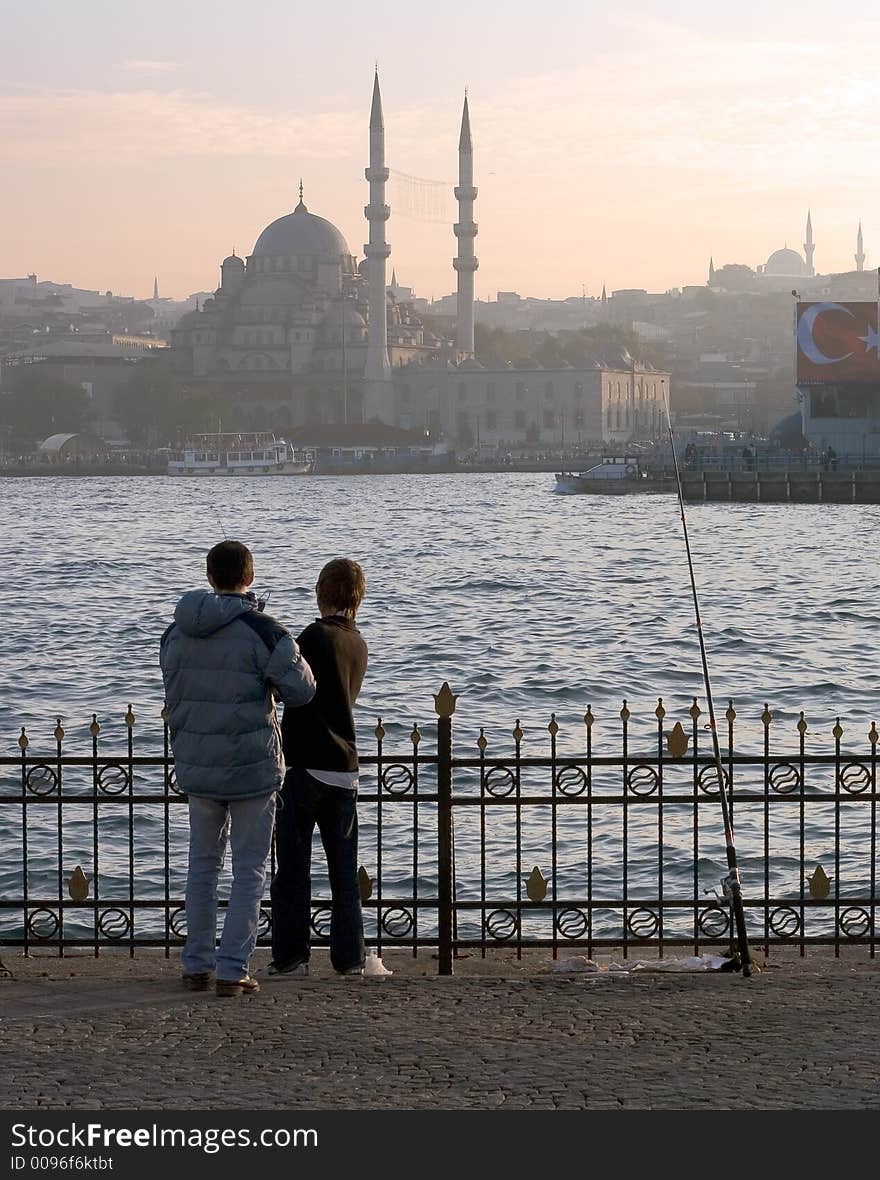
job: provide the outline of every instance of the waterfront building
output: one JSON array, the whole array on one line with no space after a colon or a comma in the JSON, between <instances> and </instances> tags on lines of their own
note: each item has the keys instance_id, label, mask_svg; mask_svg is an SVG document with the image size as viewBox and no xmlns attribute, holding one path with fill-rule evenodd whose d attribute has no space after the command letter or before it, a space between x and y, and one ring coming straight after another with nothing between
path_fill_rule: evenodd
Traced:
<instances>
[{"instance_id":1,"label":"waterfront building","mask_svg":"<svg viewBox=\"0 0 880 1180\"><path fill-rule=\"evenodd\" d=\"M190 387L228 398L238 427L292 432L304 426L374 424L445 438L458 447L466 443L550 446L569 439L623 441L637 434L652 436L660 429L663 390L668 397L669 374L644 373L627 362L609 365L594 360L582 370L532 367L532 371L488 370L475 358L475 219L474 148L467 95L464 101L459 135L458 218L454 226L457 289L451 308L438 307L430 329L394 270L387 280L389 206L386 202L385 126L378 75L374 78L369 124L368 201L364 211L370 232L359 262L337 226L307 208L302 185L295 208L262 230L250 255L242 259L233 251L220 265L220 286L201 308L181 318L172 334L172 360L177 375ZM585 299L566 306L572 326L584 326Z\"/></svg>"}]
</instances>

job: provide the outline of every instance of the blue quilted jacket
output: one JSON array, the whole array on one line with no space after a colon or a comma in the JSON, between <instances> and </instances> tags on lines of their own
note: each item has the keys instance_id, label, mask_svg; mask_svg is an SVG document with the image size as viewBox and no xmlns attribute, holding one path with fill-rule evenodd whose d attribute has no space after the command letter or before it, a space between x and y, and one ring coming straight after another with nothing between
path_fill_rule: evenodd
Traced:
<instances>
[{"instance_id":1,"label":"blue quilted jacket","mask_svg":"<svg viewBox=\"0 0 880 1180\"><path fill-rule=\"evenodd\" d=\"M307 704L315 694L315 678L292 637L280 623L259 611L254 596L197 590L185 593L175 607L174 621L161 638L160 658L177 783L186 794L226 801L271 793L280 789L284 771L280 730L275 708L276 695L289 708Z\"/></svg>"}]
</instances>

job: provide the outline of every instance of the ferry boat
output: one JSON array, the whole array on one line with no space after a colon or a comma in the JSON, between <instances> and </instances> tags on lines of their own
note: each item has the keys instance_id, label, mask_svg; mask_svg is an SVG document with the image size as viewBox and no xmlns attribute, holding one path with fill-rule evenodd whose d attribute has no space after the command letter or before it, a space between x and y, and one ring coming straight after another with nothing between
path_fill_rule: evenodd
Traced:
<instances>
[{"instance_id":1,"label":"ferry boat","mask_svg":"<svg viewBox=\"0 0 880 1180\"><path fill-rule=\"evenodd\" d=\"M642 468L639 455L624 454L604 457L599 464L580 472L566 472L556 473L556 492L563 494L600 493L609 494L623 494L635 491L652 491L669 490L646 478L647 474Z\"/></svg>"},{"instance_id":2,"label":"ferry boat","mask_svg":"<svg viewBox=\"0 0 880 1180\"><path fill-rule=\"evenodd\" d=\"M177 476L302 475L311 473L314 469L314 456L310 453L297 450L283 439L276 439L274 432L226 432L195 435L182 451L169 452L167 467L168 474Z\"/></svg>"}]
</instances>

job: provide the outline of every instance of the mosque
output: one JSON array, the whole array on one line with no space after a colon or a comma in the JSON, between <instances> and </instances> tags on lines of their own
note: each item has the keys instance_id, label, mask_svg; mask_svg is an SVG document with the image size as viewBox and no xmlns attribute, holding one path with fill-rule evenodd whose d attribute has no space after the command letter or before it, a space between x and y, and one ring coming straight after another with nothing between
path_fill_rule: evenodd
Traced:
<instances>
[{"instance_id":1,"label":"mosque","mask_svg":"<svg viewBox=\"0 0 880 1180\"><path fill-rule=\"evenodd\" d=\"M262 230L248 258L231 254L222 261L220 286L201 308L182 317L171 337L175 371L189 382L217 392L240 393L242 415L254 424L285 428L305 422L396 422L393 370L444 352L455 362L473 355L473 239L478 230L473 221L472 151L467 97L464 102L460 146L459 222L455 228L460 250L454 264L459 276L459 324L455 348L425 328L409 303L398 302L398 284L386 285L386 266L390 251L385 232L390 210L384 195L389 173L385 164L384 123L378 74L374 81L370 119L369 202L365 210L370 236L359 265L341 232L334 224L307 209L301 182L297 206Z\"/></svg>"},{"instance_id":2,"label":"mosque","mask_svg":"<svg viewBox=\"0 0 880 1180\"><path fill-rule=\"evenodd\" d=\"M364 211L369 228L362 261L358 262L338 228L307 208L301 182L298 204L263 230L246 259L233 252L221 262L221 284L199 309L184 316L172 333L171 363L180 379L224 402L238 429L270 429L287 433L305 426L375 424L490 445L518 441L549 445L578 437L616 441L661 430L662 398L668 394L668 375L644 370L627 356L581 371L564 364L549 370L528 361L529 372L488 371L474 356L474 275L477 268L473 149L468 101L465 95L459 136L458 221L452 226L457 245L452 265L458 279L454 338L445 339L428 329L396 282L387 283L389 205L386 201L385 129L378 75L374 78L369 125L369 201Z\"/></svg>"},{"instance_id":3,"label":"mosque","mask_svg":"<svg viewBox=\"0 0 880 1180\"><path fill-rule=\"evenodd\" d=\"M815 245L810 211L807 212L803 255L786 245L770 254L766 261L755 268L761 288L769 291L790 289L794 281L798 281L803 295L828 293L824 288L832 274L817 274L814 264ZM864 269L866 256L864 246L862 226L860 220L856 236L855 269L847 268L833 274L836 279L851 276L857 285L870 280ZM708 287L718 286L713 259L709 260ZM857 279L864 274L865 280Z\"/></svg>"}]
</instances>

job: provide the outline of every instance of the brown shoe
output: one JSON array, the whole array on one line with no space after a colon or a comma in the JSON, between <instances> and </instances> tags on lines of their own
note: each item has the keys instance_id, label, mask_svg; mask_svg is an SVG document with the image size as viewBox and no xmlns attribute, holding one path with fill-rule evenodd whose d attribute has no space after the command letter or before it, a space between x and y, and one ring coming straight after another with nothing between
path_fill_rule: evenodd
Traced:
<instances>
[{"instance_id":1,"label":"brown shoe","mask_svg":"<svg viewBox=\"0 0 880 1180\"><path fill-rule=\"evenodd\" d=\"M182 985L188 990L196 992L207 991L210 983L211 977L210 973L182 973Z\"/></svg>"},{"instance_id":2,"label":"brown shoe","mask_svg":"<svg viewBox=\"0 0 880 1180\"><path fill-rule=\"evenodd\" d=\"M231 997L256 994L260 991L260 985L256 980L247 975L238 980L225 980L217 979L216 984L216 996L221 997Z\"/></svg>"}]
</instances>

